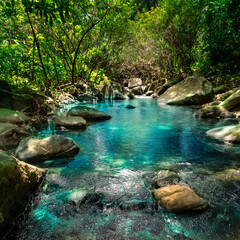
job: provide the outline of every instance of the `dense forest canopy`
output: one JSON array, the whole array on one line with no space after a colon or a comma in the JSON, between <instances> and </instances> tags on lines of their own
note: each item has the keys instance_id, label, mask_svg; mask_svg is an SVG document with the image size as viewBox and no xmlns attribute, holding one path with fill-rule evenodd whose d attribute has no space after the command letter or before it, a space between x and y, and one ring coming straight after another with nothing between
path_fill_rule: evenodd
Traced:
<instances>
[{"instance_id":1,"label":"dense forest canopy","mask_svg":"<svg viewBox=\"0 0 240 240\"><path fill-rule=\"evenodd\" d=\"M46 91L53 90L58 85L80 81L90 81L97 85L102 81L121 81L129 77L137 76L148 82L157 81L162 82L177 76L185 76L197 73L207 77L216 76L238 76L240 64L240 1L234 0L145 0L70 0L0 0L0 79L6 80L20 86L26 85L40 88Z\"/></svg>"}]
</instances>

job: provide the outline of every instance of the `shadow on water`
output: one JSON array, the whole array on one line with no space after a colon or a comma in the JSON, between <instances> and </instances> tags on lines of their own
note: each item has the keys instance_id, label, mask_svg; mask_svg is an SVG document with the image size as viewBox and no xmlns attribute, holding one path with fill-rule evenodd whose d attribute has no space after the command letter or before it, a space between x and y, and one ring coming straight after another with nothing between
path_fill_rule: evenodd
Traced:
<instances>
[{"instance_id":1,"label":"shadow on water","mask_svg":"<svg viewBox=\"0 0 240 240\"><path fill-rule=\"evenodd\" d=\"M230 124L226 122L216 122L200 121L193 118L194 109L186 107L179 107L160 105L156 100L148 99L137 99L126 101L106 101L92 106L108 113L113 116L111 120L90 125L85 132L72 131L61 129L50 129L46 127L41 129L41 137L53 134L62 134L73 139L80 147L81 151L73 158L45 162L38 166L50 168L42 190L38 193L32 204L31 210L27 218L21 223L19 232L13 234L16 239L20 240L41 239L66 239L70 240L79 239L109 239L113 240L126 239L156 239L231 240L239 239L240 235L239 227L240 223L240 182L228 183L220 181L215 177L216 171L239 167L239 147L227 146L206 136L208 130L217 126ZM152 178L160 169L168 169L176 171L181 179L181 183L187 184L195 190L197 194L206 199L210 206L206 211L199 213L179 214L168 212L156 205L152 195L153 184ZM129 104L137 108L129 110L124 107ZM67 106L68 110L72 106Z\"/></svg>"}]
</instances>

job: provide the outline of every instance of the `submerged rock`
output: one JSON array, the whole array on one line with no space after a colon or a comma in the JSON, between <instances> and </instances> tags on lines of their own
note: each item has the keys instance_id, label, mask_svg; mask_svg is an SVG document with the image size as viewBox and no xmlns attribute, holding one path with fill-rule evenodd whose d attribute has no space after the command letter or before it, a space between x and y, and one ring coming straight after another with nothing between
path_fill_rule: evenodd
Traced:
<instances>
[{"instance_id":1,"label":"submerged rock","mask_svg":"<svg viewBox=\"0 0 240 240\"><path fill-rule=\"evenodd\" d=\"M0 122L4 123L21 124L26 123L30 121L30 118L28 117L23 113L14 111L10 109L4 108L0 108Z\"/></svg>"},{"instance_id":2,"label":"submerged rock","mask_svg":"<svg viewBox=\"0 0 240 240\"><path fill-rule=\"evenodd\" d=\"M228 181L240 181L240 169L227 169L223 171L221 171L216 173L215 176L221 180Z\"/></svg>"},{"instance_id":3,"label":"submerged rock","mask_svg":"<svg viewBox=\"0 0 240 240\"><path fill-rule=\"evenodd\" d=\"M75 128L73 129L82 128L86 128L86 120L81 117L75 116L77 117L67 116L54 116L53 118L52 116L52 121L58 126L62 126L68 128Z\"/></svg>"},{"instance_id":4,"label":"submerged rock","mask_svg":"<svg viewBox=\"0 0 240 240\"><path fill-rule=\"evenodd\" d=\"M42 180L46 173L46 171L42 169L35 167L24 162L19 161L10 155L6 152L0 150L0 190L1 188L0 195L0 238L9 230L14 220L18 215L24 211L32 195L38 188Z\"/></svg>"},{"instance_id":5,"label":"submerged rock","mask_svg":"<svg viewBox=\"0 0 240 240\"><path fill-rule=\"evenodd\" d=\"M97 121L108 120L112 118L110 115L104 112L97 109L92 108L84 106L76 106L69 110L68 115L69 116L79 116L83 118L88 121Z\"/></svg>"},{"instance_id":6,"label":"submerged rock","mask_svg":"<svg viewBox=\"0 0 240 240\"><path fill-rule=\"evenodd\" d=\"M126 201L121 203L118 205L121 210L126 210L130 211L139 210L146 208L147 208L148 204L148 202L147 201L135 200L129 200L131 201Z\"/></svg>"},{"instance_id":7,"label":"submerged rock","mask_svg":"<svg viewBox=\"0 0 240 240\"><path fill-rule=\"evenodd\" d=\"M153 180L157 186L158 187L163 187L169 185L177 184L178 183L180 179L178 175L175 172L167 170L162 170L160 171L159 171L157 175L153 178Z\"/></svg>"},{"instance_id":8,"label":"submerged rock","mask_svg":"<svg viewBox=\"0 0 240 240\"><path fill-rule=\"evenodd\" d=\"M134 109L137 108L131 105L127 105L125 108L130 109Z\"/></svg>"},{"instance_id":9,"label":"submerged rock","mask_svg":"<svg viewBox=\"0 0 240 240\"><path fill-rule=\"evenodd\" d=\"M226 142L237 144L240 144L240 124L236 125L228 126L226 126L212 129L208 131L207 130L207 134L221 141Z\"/></svg>"},{"instance_id":10,"label":"submerged rock","mask_svg":"<svg viewBox=\"0 0 240 240\"><path fill-rule=\"evenodd\" d=\"M208 119L225 118L236 118L236 116L235 114L230 112L221 106L218 106L215 105L211 106L207 106L197 111L194 115L194 117L199 118Z\"/></svg>"},{"instance_id":11,"label":"submerged rock","mask_svg":"<svg viewBox=\"0 0 240 240\"><path fill-rule=\"evenodd\" d=\"M213 101L213 88L211 83L204 78L199 76L191 76L193 77L189 77L182 81L171 87L159 97L159 101L167 104L174 105L198 105Z\"/></svg>"},{"instance_id":12,"label":"submerged rock","mask_svg":"<svg viewBox=\"0 0 240 240\"><path fill-rule=\"evenodd\" d=\"M154 192L154 196L157 201L160 205L168 210L174 211L176 212L194 210L202 210L206 208L207 204L205 200L204 200L196 194L193 190L188 187L179 185L170 185L155 190Z\"/></svg>"},{"instance_id":13,"label":"submerged rock","mask_svg":"<svg viewBox=\"0 0 240 240\"><path fill-rule=\"evenodd\" d=\"M31 138L27 138L21 141L17 149L16 150L16 156L21 160L28 162L45 161L43 160L53 159L66 156L71 156L75 155L79 152L79 148L74 142L71 138L67 138L60 135L55 135L42 139L42 140Z\"/></svg>"}]
</instances>

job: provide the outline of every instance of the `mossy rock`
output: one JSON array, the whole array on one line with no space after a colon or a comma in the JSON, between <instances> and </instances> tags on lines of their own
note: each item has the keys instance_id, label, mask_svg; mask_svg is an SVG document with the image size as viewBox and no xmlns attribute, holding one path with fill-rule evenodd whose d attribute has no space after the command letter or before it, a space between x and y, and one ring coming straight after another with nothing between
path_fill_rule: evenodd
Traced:
<instances>
[{"instance_id":1,"label":"mossy rock","mask_svg":"<svg viewBox=\"0 0 240 240\"><path fill-rule=\"evenodd\" d=\"M213 89L214 93L217 94L221 94L226 92L230 89L225 85L221 85Z\"/></svg>"},{"instance_id":2,"label":"mossy rock","mask_svg":"<svg viewBox=\"0 0 240 240\"><path fill-rule=\"evenodd\" d=\"M21 124L26 123L30 121L30 118L28 117L23 113L14 111L10 109L4 108L0 108L0 122L4 123Z\"/></svg>"},{"instance_id":3,"label":"mossy rock","mask_svg":"<svg viewBox=\"0 0 240 240\"><path fill-rule=\"evenodd\" d=\"M227 169L223 171L221 171L216 173L215 176L219 179L225 181L240 181L240 169Z\"/></svg>"},{"instance_id":4,"label":"mossy rock","mask_svg":"<svg viewBox=\"0 0 240 240\"><path fill-rule=\"evenodd\" d=\"M163 94L167 89L178 83L184 79L182 78L184 77L181 76L171 79L161 86L157 93L159 95Z\"/></svg>"},{"instance_id":5,"label":"mossy rock","mask_svg":"<svg viewBox=\"0 0 240 240\"><path fill-rule=\"evenodd\" d=\"M226 99L221 103L221 106L228 110L232 110L232 109L240 107L240 89L239 89L232 94Z\"/></svg>"},{"instance_id":6,"label":"mossy rock","mask_svg":"<svg viewBox=\"0 0 240 240\"><path fill-rule=\"evenodd\" d=\"M236 116L235 114L228 111L224 108L222 106L216 105L212 105L214 106L207 106L197 111L194 115L194 117L202 119L210 119L227 118L236 118Z\"/></svg>"}]
</instances>

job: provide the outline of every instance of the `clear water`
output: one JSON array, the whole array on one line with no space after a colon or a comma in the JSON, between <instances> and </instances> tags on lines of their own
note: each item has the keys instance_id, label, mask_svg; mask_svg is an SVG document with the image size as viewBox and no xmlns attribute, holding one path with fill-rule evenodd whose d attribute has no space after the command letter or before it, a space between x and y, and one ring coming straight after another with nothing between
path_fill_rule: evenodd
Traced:
<instances>
[{"instance_id":1,"label":"clear water","mask_svg":"<svg viewBox=\"0 0 240 240\"><path fill-rule=\"evenodd\" d=\"M50 168L42 190L38 194L32 205L30 213L21 224L20 229L13 237L20 240L40 239L66 239L70 240L81 239L179 239L215 239L240 239L240 182L228 183L217 180L214 175L215 171L239 167L240 163L239 158L240 148L217 142L207 136L206 131L214 127L230 124L229 122L212 122L200 121L193 118L194 109L186 107L179 107L159 105L156 100L148 99L137 99L129 101L100 102L93 106L114 116L111 120L93 124L84 132L69 131L61 129L41 128L41 137L57 133L71 138L82 148L79 154L72 159L63 159L45 162L41 166ZM180 214L170 213L156 205L152 197L152 178L156 172L162 169L169 169L178 172L182 183L186 183L200 195L207 200L210 206L205 212L199 213ZM81 203L72 200L81 199L81 194L87 191L97 193L98 200L90 202ZM122 209L120 206L128 203L140 203L141 205L135 204L132 209ZM136 109L125 109L126 104L135 105Z\"/></svg>"}]
</instances>

